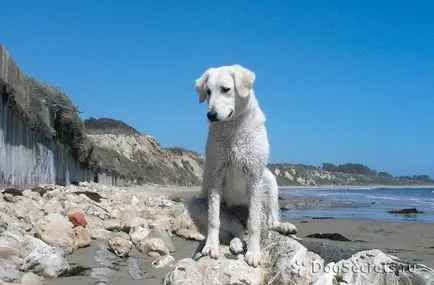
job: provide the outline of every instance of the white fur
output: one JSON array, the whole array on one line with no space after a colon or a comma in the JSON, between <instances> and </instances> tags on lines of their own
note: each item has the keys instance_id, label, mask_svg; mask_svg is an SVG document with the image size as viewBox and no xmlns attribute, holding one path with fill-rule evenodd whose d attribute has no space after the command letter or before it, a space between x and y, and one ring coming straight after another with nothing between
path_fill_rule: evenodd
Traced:
<instances>
[{"instance_id":1,"label":"white fur","mask_svg":"<svg viewBox=\"0 0 434 285\"><path fill-rule=\"evenodd\" d=\"M201 102L208 101L208 110L217 113L217 122L210 123L206 149L206 155L202 191L202 198L196 199L191 205L190 209L194 220L203 224L204 209L207 209L207 239L201 254L208 255L213 258L218 258L218 250L220 231L239 239L242 228L239 220L226 210L236 206L247 206L248 210L247 231L248 229L247 248L245 259L248 264L255 267L261 263L260 233L263 225L269 228L274 229L285 234L293 233L297 230L292 224L279 222L278 190L276 179L267 167L269 155L269 145L265 124L266 118L259 106L253 90L255 74L251 71L239 65L234 65L208 69L196 82L196 88ZM240 242L236 240L231 243L238 253L242 248ZM205 199L206 205L202 207Z\"/></svg>"}]
</instances>

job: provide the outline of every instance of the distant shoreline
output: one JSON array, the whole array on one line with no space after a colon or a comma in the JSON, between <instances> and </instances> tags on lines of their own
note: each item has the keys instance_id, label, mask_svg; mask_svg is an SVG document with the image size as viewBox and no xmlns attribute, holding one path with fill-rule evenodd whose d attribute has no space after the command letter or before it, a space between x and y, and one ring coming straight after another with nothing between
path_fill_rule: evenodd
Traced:
<instances>
[{"instance_id":1,"label":"distant shoreline","mask_svg":"<svg viewBox=\"0 0 434 285\"><path fill-rule=\"evenodd\" d=\"M359 189L362 190L387 189L410 188L434 188L434 184L430 185L333 185L311 186L302 186L304 185L296 186L292 185L286 186L279 186L279 189L293 189L314 190L334 190L351 189L355 190Z\"/></svg>"}]
</instances>

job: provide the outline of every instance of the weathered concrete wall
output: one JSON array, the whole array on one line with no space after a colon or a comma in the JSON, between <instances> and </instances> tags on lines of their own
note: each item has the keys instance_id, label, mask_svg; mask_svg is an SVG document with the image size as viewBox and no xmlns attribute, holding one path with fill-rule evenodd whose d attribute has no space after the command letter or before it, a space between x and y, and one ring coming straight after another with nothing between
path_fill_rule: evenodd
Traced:
<instances>
[{"instance_id":1,"label":"weathered concrete wall","mask_svg":"<svg viewBox=\"0 0 434 285\"><path fill-rule=\"evenodd\" d=\"M68 184L75 181L86 181L93 180L93 175L91 171L81 167L79 163L73 159L69 152L61 145L54 142L51 137L33 130L18 116L4 102L0 101L0 189L12 187L17 188L25 188L34 186L43 183L47 183Z\"/></svg>"},{"instance_id":2,"label":"weathered concrete wall","mask_svg":"<svg viewBox=\"0 0 434 285\"><path fill-rule=\"evenodd\" d=\"M48 113L48 107L42 128L32 129L28 119L26 111L31 103L24 82L23 75L5 48L0 45L0 188L27 188L46 183L67 184L80 181L94 181L95 174L78 163L64 146L57 143L53 140L53 130L49 124ZM97 174L99 183L115 185L122 183L117 178L104 174Z\"/></svg>"}]
</instances>

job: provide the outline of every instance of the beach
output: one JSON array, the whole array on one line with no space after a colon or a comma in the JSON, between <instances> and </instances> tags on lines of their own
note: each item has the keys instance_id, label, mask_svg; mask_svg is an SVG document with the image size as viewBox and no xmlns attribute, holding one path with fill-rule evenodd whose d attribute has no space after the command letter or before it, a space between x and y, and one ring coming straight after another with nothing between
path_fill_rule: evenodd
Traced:
<instances>
[{"instance_id":1,"label":"beach","mask_svg":"<svg viewBox=\"0 0 434 285\"><path fill-rule=\"evenodd\" d=\"M283 220L293 222L299 230L296 235L308 249L315 252L315 248L322 245L333 246L347 250L378 249L412 263L421 263L434 268L434 228L430 224L417 222L396 222L372 220L350 219L341 219L326 217L306 217L290 219L284 217ZM70 276L44 280L44 284L60 284L64 285L81 284L101 284L105 283L120 284L159 284L171 268L153 268L152 263L154 259L134 249L128 258L119 258L106 250L106 244L102 241L95 241L88 247L79 249L67 257L71 266L84 267L82 271ZM199 188L181 187L148 186L127 188L129 191L149 195L167 196L172 200L184 202L189 198L199 193ZM316 196L292 196L286 192L280 198L280 205L307 210L311 208L335 209L347 205L314 198ZM176 261L185 258L191 258L199 245L199 241L190 241L174 236L172 238L176 251L172 254ZM306 236L321 233L338 233L350 241L339 241L315 238L306 238ZM131 272L131 262L137 262L141 279L133 280Z\"/></svg>"}]
</instances>

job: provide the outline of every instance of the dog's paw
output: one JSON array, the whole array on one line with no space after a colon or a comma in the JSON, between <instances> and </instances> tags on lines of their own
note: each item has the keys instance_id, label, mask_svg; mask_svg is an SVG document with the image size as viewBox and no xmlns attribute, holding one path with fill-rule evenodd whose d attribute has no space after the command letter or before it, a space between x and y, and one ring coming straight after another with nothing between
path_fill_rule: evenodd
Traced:
<instances>
[{"instance_id":1,"label":"dog's paw","mask_svg":"<svg viewBox=\"0 0 434 285\"><path fill-rule=\"evenodd\" d=\"M201 252L203 256L208 256L213 259L218 259L219 255L219 246L217 245L212 245L206 244L202 250L202 252Z\"/></svg>"},{"instance_id":2,"label":"dog's paw","mask_svg":"<svg viewBox=\"0 0 434 285\"><path fill-rule=\"evenodd\" d=\"M292 235L297 233L297 229L296 226L291 223L287 222L283 222L285 223L281 223L277 226L272 229L278 232L283 235Z\"/></svg>"},{"instance_id":3,"label":"dog's paw","mask_svg":"<svg viewBox=\"0 0 434 285\"><path fill-rule=\"evenodd\" d=\"M257 267L260 265L261 261L261 251L259 250L248 250L245 255L245 260L248 265L256 268Z\"/></svg>"},{"instance_id":4,"label":"dog's paw","mask_svg":"<svg viewBox=\"0 0 434 285\"><path fill-rule=\"evenodd\" d=\"M237 238L233 238L230 242L230 249L231 253L236 255L237 254L242 253L244 249L243 250L243 245L242 241L238 238L236 237Z\"/></svg>"}]
</instances>

